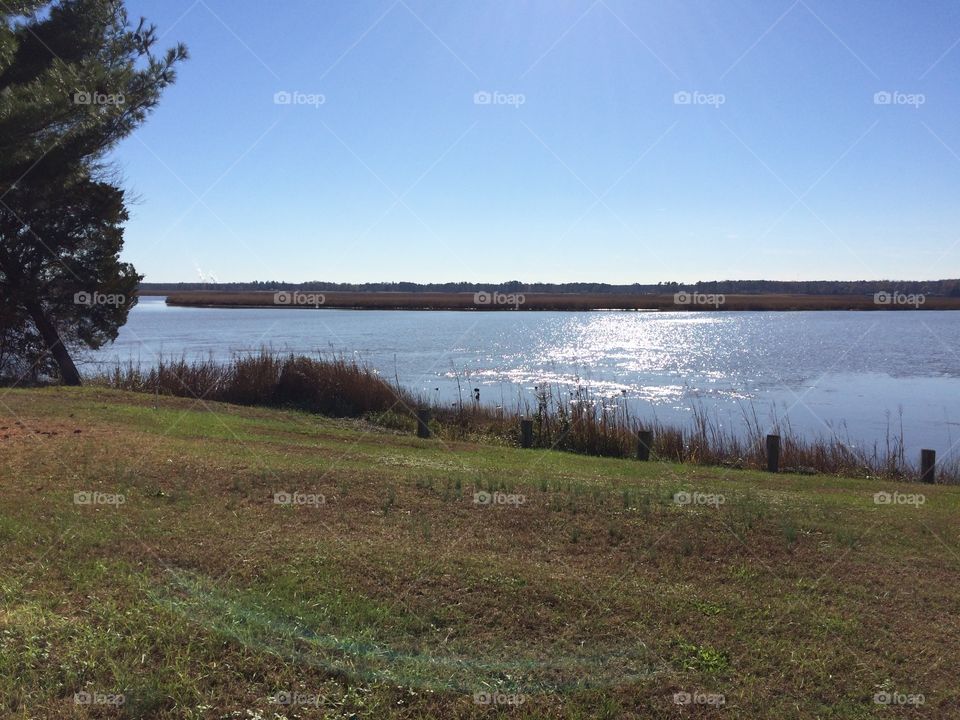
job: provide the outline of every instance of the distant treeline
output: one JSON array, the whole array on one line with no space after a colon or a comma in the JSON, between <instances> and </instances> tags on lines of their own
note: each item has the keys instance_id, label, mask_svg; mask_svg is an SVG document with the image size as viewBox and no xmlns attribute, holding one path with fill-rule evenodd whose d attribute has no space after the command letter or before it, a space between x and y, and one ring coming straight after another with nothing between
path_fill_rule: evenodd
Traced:
<instances>
[{"instance_id":1,"label":"distant treeline","mask_svg":"<svg viewBox=\"0 0 960 720\"><path fill-rule=\"evenodd\" d=\"M380 292L441 292L445 293L490 292L522 293L665 294L682 291L708 293L735 294L863 295L884 292L920 293L932 296L960 297L960 279L929 281L789 281L733 280L702 282L688 284L672 282L620 285L600 283L525 283L517 280L500 283L473 283L465 282L433 283L393 282L352 284L317 281L294 283L275 281L263 281L232 283L141 283L140 292L160 294L194 291L253 292L259 291Z\"/></svg>"}]
</instances>

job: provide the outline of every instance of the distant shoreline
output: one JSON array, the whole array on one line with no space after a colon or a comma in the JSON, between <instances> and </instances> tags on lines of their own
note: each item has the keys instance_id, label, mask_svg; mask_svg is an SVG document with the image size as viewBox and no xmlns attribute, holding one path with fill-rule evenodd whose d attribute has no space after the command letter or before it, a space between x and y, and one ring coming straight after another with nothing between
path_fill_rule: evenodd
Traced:
<instances>
[{"instance_id":1,"label":"distant shoreline","mask_svg":"<svg viewBox=\"0 0 960 720\"><path fill-rule=\"evenodd\" d=\"M233 292L195 291L168 293L147 290L140 295L166 296L167 305L183 307L228 308L271 308L389 310L482 311L598 311L603 310L666 311L789 311L845 310L866 311L960 310L960 297L929 296L890 292L877 295L719 294L684 292L672 294L552 293L352 292L312 292L294 291L272 292Z\"/></svg>"}]
</instances>

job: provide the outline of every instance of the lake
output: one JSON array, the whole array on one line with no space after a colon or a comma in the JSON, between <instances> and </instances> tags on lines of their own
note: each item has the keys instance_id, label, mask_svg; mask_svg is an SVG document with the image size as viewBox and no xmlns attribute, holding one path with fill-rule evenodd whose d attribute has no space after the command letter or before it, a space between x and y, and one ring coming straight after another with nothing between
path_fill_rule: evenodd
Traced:
<instances>
[{"instance_id":1,"label":"lake","mask_svg":"<svg viewBox=\"0 0 960 720\"><path fill-rule=\"evenodd\" d=\"M595 397L629 405L632 413L671 422L685 422L698 402L726 426L742 427L744 412L756 412L762 423L788 418L794 429L810 436L837 434L858 444L883 443L889 425L897 435L902 417L906 447L914 454L922 447L933 447L944 460L958 452L952 447L960 436L960 315L953 311L855 312L528 312L362 311L327 309L235 309L167 307L163 298L146 297L133 309L115 344L89 356L82 367L89 374L102 366L132 360L150 366L159 356L228 359L234 354L255 352L264 347L284 352L338 354L356 358L412 390L440 402L468 401L473 388L480 388L481 403L516 408L522 398L532 399L534 387L546 383L568 390L579 384L589 388Z\"/></svg>"}]
</instances>

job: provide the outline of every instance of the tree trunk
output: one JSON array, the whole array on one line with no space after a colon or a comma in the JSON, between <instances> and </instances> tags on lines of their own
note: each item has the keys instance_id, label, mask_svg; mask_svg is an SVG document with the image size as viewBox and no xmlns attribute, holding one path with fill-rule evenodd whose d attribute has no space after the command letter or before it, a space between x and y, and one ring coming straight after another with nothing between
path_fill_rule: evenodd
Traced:
<instances>
[{"instance_id":1,"label":"tree trunk","mask_svg":"<svg viewBox=\"0 0 960 720\"><path fill-rule=\"evenodd\" d=\"M56 328L47 316L39 302L28 303L27 308L35 325L41 336L47 349L53 356L58 366L63 384L73 386L78 386L82 384L81 377L68 351L64 345Z\"/></svg>"}]
</instances>

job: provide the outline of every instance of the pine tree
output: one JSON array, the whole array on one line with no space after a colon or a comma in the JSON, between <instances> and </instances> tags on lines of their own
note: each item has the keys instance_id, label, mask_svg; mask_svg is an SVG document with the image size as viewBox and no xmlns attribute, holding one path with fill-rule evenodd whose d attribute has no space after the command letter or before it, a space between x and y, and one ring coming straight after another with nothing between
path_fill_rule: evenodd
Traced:
<instances>
[{"instance_id":1,"label":"pine tree","mask_svg":"<svg viewBox=\"0 0 960 720\"><path fill-rule=\"evenodd\" d=\"M182 44L155 55L156 29L142 21L132 27L122 0L61 0L54 2L22 1L0 3L0 374L58 376L66 384L80 384L81 379L70 352L83 347L96 348L115 338L135 300L139 277L130 265L119 261L126 211L123 191L113 182L104 155L142 124L175 77L174 66L187 57Z\"/></svg>"}]
</instances>

